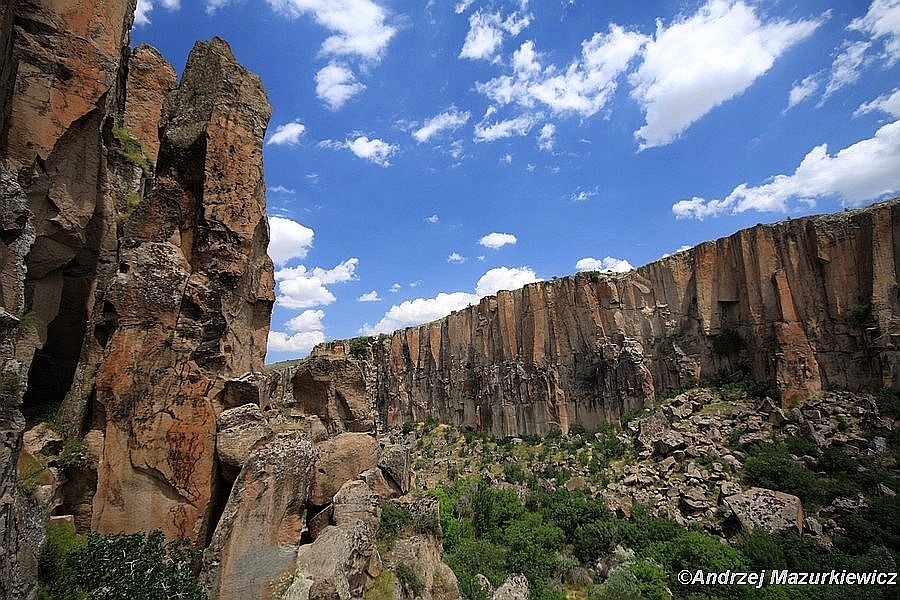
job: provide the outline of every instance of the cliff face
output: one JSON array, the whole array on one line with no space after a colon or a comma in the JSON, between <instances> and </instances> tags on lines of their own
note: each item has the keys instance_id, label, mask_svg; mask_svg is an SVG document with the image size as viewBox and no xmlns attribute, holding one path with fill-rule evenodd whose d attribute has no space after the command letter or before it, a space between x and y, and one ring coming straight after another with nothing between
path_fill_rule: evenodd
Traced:
<instances>
[{"instance_id":1,"label":"cliff face","mask_svg":"<svg viewBox=\"0 0 900 600\"><path fill-rule=\"evenodd\" d=\"M590 428L652 400L656 394L692 378L714 378L722 374L770 383L780 392L783 404L801 400L824 388L872 389L890 386L900 390L900 293L896 279L900 261L900 200L863 209L754 227L647 265L625 276L585 273L502 292L436 322L395 332L389 341L373 343L370 353L375 372L368 378L367 393L375 395L380 418L387 426L431 417L501 436L544 431L578 422ZM346 354L349 343L335 342L318 347L312 355ZM310 376L302 365L293 381L300 405L311 404L298 383Z\"/></svg>"},{"instance_id":2,"label":"cliff face","mask_svg":"<svg viewBox=\"0 0 900 600\"><path fill-rule=\"evenodd\" d=\"M194 46L179 87L166 98L155 186L126 221L118 272L105 299L118 322L96 376L96 404L105 441L93 511L93 530L114 532L162 528L165 533L204 542L216 487L217 465L215 455L216 416L221 410L226 378L262 368L273 292L272 264L265 252L268 243L261 150L270 110L259 80L237 65L226 42L215 40Z\"/></svg>"},{"instance_id":3,"label":"cliff face","mask_svg":"<svg viewBox=\"0 0 900 600\"><path fill-rule=\"evenodd\" d=\"M0 597L25 598L36 581L36 560L47 515L72 513L79 530L128 531L161 528L170 537L185 536L204 546L228 490L219 490L216 425L230 379L262 368L274 287L268 243L261 147L270 110L259 79L238 65L227 44L218 39L195 46L179 85L173 70L152 47L127 48L135 0L2 2L0 6L0 293L0 376ZM83 441L95 462L65 469L34 448L22 448L23 429L48 418L68 430L65 441ZM23 491L23 465L38 465L36 492Z\"/></svg>"}]
</instances>

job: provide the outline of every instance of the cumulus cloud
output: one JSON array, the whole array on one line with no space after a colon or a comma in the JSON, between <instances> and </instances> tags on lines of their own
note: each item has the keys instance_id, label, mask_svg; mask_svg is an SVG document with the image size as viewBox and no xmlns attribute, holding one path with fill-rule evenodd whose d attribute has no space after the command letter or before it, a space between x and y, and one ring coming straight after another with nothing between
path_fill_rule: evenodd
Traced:
<instances>
[{"instance_id":1,"label":"cumulus cloud","mask_svg":"<svg viewBox=\"0 0 900 600\"><path fill-rule=\"evenodd\" d=\"M440 219L438 215L434 214L429 216L424 219L427 223L434 224L438 223Z\"/></svg>"},{"instance_id":2,"label":"cumulus cloud","mask_svg":"<svg viewBox=\"0 0 900 600\"><path fill-rule=\"evenodd\" d=\"M458 57L473 60L498 60L497 52L507 36L514 37L530 25L532 16L527 13L514 12L504 17L498 12L477 11L469 16L469 29Z\"/></svg>"},{"instance_id":3,"label":"cumulus cloud","mask_svg":"<svg viewBox=\"0 0 900 600\"><path fill-rule=\"evenodd\" d=\"M642 64L628 78L633 87L631 94L644 111L646 123L634 133L642 148L665 145L675 140L691 125L714 108L743 92L760 76L769 70L777 59L788 49L813 33L822 21L805 20L790 22L786 20L762 21L754 8L739 0L711 0L694 15L677 20L667 27L659 21L654 37L644 45Z\"/></svg>"},{"instance_id":4,"label":"cumulus cloud","mask_svg":"<svg viewBox=\"0 0 900 600\"><path fill-rule=\"evenodd\" d=\"M357 157L365 159L378 165L384 167L390 166L389 157L397 151L398 147L378 139L370 139L365 136L360 136L352 140L347 142L347 146Z\"/></svg>"},{"instance_id":5,"label":"cumulus cloud","mask_svg":"<svg viewBox=\"0 0 900 600\"><path fill-rule=\"evenodd\" d=\"M455 5L454 10L456 14L461 14L466 11L470 7L474 0L461 0Z\"/></svg>"},{"instance_id":6,"label":"cumulus cloud","mask_svg":"<svg viewBox=\"0 0 900 600\"><path fill-rule=\"evenodd\" d=\"M465 257L456 252L452 252L447 258L447 262L453 264L461 264L467 261Z\"/></svg>"},{"instance_id":7,"label":"cumulus cloud","mask_svg":"<svg viewBox=\"0 0 900 600\"><path fill-rule=\"evenodd\" d=\"M493 232L480 238L478 243L486 248L497 249L507 245L517 244L517 239L514 234Z\"/></svg>"},{"instance_id":8,"label":"cumulus cloud","mask_svg":"<svg viewBox=\"0 0 900 600\"><path fill-rule=\"evenodd\" d=\"M271 217L269 221L270 233L270 240L268 248L268 254L276 265L281 265L294 258L300 259L305 258L314 238L313 230L295 221L281 217Z\"/></svg>"},{"instance_id":9,"label":"cumulus cloud","mask_svg":"<svg viewBox=\"0 0 900 600\"><path fill-rule=\"evenodd\" d=\"M390 41L396 33L396 28L388 23L389 15L386 9L373 0L267 0L268 4L277 12L291 18L309 16L319 24L334 33L323 42L321 50L323 54L343 56L354 56L369 60L379 60L383 55Z\"/></svg>"},{"instance_id":10,"label":"cumulus cloud","mask_svg":"<svg viewBox=\"0 0 900 600\"><path fill-rule=\"evenodd\" d=\"M476 295L482 297L495 294L501 290L510 290L517 289L526 285L540 280L532 269L528 267L513 268L503 267L498 267L489 270L480 278L476 285Z\"/></svg>"},{"instance_id":11,"label":"cumulus cloud","mask_svg":"<svg viewBox=\"0 0 900 600\"><path fill-rule=\"evenodd\" d=\"M354 96L366 89L365 85L359 82L349 68L339 63L332 62L319 70L315 77L316 87L316 95L328 105L331 110L338 110Z\"/></svg>"},{"instance_id":12,"label":"cumulus cloud","mask_svg":"<svg viewBox=\"0 0 900 600\"><path fill-rule=\"evenodd\" d=\"M378 302L382 300L379 296L377 290L373 290L369 292L364 294L363 294L357 298L357 301L366 303L369 302Z\"/></svg>"},{"instance_id":13,"label":"cumulus cloud","mask_svg":"<svg viewBox=\"0 0 900 600\"><path fill-rule=\"evenodd\" d=\"M321 310L307 310L284 323L286 328L293 333L287 333L276 331L269 331L267 351L291 351L301 353L307 353L316 345L325 341L323 318L326 314Z\"/></svg>"},{"instance_id":14,"label":"cumulus cloud","mask_svg":"<svg viewBox=\"0 0 900 600\"><path fill-rule=\"evenodd\" d=\"M488 271L477 281L475 294L464 292L440 293L432 298L421 298L405 301L390 308L378 323L373 326L366 324L359 331L368 335L378 333L389 333L400 328L421 324L441 318L455 311L477 303L483 297L504 289L516 289L533 282L542 280L528 267L515 268L499 267Z\"/></svg>"},{"instance_id":15,"label":"cumulus cloud","mask_svg":"<svg viewBox=\"0 0 900 600\"><path fill-rule=\"evenodd\" d=\"M779 174L764 184L755 187L742 183L723 199L706 200L698 197L677 202L671 207L676 218L702 219L726 213L740 213L748 210L786 212L792 199L812 205L818 198L838 196L845 205L857 205L900 191L900 121L894 121L878 129L874 137L860 141L830 155L826 143L810 150L792 175Z\"/></svg>"},{"instance_id":16,"label":"cumulus cloud","mask_svg":"<svg viewBox=\"0 0 900 600\"><path fill-rule=\"evenodd\" d=\"M459 128L467 123L471 115L468 111L459 111L454 105L450 109L426 120L423 125L412 134L413 138L420 143L426 142L433 137L445 131L451 131Z\"/></svg>"},{"instance_id":17,"label":"cumulus cloud","mask_svg":"<svg viewBox=\"0 0 900 600\"><path fill-rule=\"evenodd\" d=\"M266 145L295 145L299 143L300 139L306 132L306 126L296 120L285 124L278 125L266 143Z\"/></svg>"},{"instance_id":18,"label":"cumulus cloud","mask_svg":"<svg viewBox=\"0 0 900 600\"><path fill-rule=\"evenodd\" d=\"M877 111L883 112L896 118L900 118L900 88L896 88L892 93L883 95L870 102L862 104L854 113L854 116L859 116L870 112Z\"/></svg>"},{"instance_id":19,"label":"cumulus cloud","mask_svg":"<svg viewBox=\"0 0 900 600\"><path fill-rule=\"evenodd\" d=\"M631 271L635 268L626 260L608 256L602 259L598 259L590 257L579 259L576 263L575 267L577 271L605 271L618 273Z\"/></svg>"},{"instance_id":20,"label":"cumulus cloud","mask_svg":"<svg viewBox=\"0 0 900 600\"><path fill-rule=\"evenodd\" d=\"M357 136L356 138L342 142L333 140L325 140L319 143L319 146L334 149L348 149L356 156L383 167L387 167L391 164L389 160L390 156L398 151L398 146L390 144L380 139L371 139L366 136Z\"/></svg>"},{"instance_id":21,"label":"cumulus cloud","mask_svg":"<svg viewBox=\"0 0 900 600\"><path fill-rule=\"evenodd\" d=\"M544 63L543 57L537 52L533 41L526 41L514 53L512 59L513 72L476 85L476 89L500 105L515 104L528 109L544 106L556 114L588 117L597 113L608 103L616 89L618 76L623 73L647 39L644 35L628 31L617 25L610 25L608 33L596 33L591 39L583 41L581 47L581 56L564 67Z\"/></svg>"},{"instance_id":22,"label":"cumulus cloud","mask_svg":"<svg viewBox=\"0 0 900 600\"><path fill-rule=\"evenodd\" d=\"M358 264L358 258L350 258L331 269L322 269L318 267L310 269L303 265L287 268L283 268L275 271L276 291L276 303L287 308L302 309L331 304L336 298L326 286L356 279L355 271Z\"/></svg>"}]
</instances>

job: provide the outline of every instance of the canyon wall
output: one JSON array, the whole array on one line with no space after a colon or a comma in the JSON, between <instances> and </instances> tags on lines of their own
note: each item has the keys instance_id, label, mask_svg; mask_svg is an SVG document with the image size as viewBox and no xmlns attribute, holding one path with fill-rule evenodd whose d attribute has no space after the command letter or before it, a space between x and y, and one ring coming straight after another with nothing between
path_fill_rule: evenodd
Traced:
<instances>
[{"instance_id":1,"label":"canyon wall","mask_svg":"<svg viewBox=\"0 0 900 600\"><path fill-rule=\"evenodd\" d=\"M581 273L498 293L438 321L400 331L370 344L365 395L372 397L382 423L389 426L431 418L500 436L542 432L576 423L589 427L619 419L623 413L652 401L657 394L693 378L726 378L764 382L778 390L783 404L799 402L825 388L855 389L900 388L900 290L896 281L900 262L900 201L896 200L857 210L757 226L648 264L628 274ZM326 356L349 354L349 341L319 345L293 378L296 400L312 412L322 412L303 384Z\"/></svg>"}]
</instances>

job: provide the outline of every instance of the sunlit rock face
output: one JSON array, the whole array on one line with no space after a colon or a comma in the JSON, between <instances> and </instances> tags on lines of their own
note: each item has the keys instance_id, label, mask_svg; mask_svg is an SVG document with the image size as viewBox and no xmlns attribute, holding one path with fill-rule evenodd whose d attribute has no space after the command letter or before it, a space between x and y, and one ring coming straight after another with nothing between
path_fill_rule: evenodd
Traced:
<instances>
[{"instance_id":1,"label":"sunlit rock face","mask_svg":"<svg viewBox=\"0 0 900 600\"><path fill-rule=\"evenodd\" d=\"M592 428L602 422L616 422L624 412L652 401L657 394L693 378L727 377L765 382L777 389L783 403L800 402L821 389L900 389L900 300L896 276L900 262L900 202L893 200L863 209L754 227L649 264L625 275L584 273L501 292L439 321L394 332L390 339L370 344L365 394L372 396L381 424L391 426L431 418L499 436L542 432L576 423ZM349 342L333 342L316 347L310 361L349 353Z\"/></svg>"}]
</instances>

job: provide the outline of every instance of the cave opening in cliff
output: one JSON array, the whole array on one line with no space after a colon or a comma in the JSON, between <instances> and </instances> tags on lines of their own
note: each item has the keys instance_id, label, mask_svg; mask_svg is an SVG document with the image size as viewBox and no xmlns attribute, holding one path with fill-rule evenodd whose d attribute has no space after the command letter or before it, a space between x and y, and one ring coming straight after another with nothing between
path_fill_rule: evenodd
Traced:
<instances>
[{"instance_id":1,"label":"cave opening in cliff","mask_svg":"<svg viewBox=\"0 0 900 600\"><path fill-rule=\"evenodd\" d=\"M87 303L93 288L95 257L76 256L62 270L62 283L58 311L47 327L46 341L42 347L35 350L28 377L28 386L24 395L22 411L27 421L32 423L52 416L60 405L71 387L78 364L87 323Z\"/></svg>"}]
</instances>

